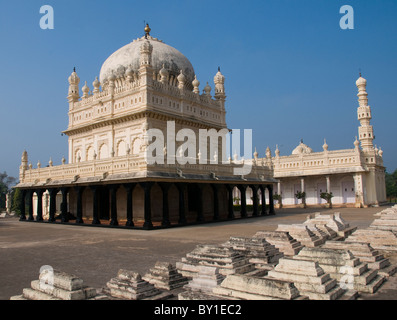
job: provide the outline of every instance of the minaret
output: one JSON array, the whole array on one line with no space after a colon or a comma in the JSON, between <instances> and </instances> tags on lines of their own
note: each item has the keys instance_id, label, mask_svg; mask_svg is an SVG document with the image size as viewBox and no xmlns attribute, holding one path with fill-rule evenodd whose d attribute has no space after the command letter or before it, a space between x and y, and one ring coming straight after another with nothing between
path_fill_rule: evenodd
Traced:
<instances>
[{"instance_id":1,"label":"minaret","mask_svg":"<svg viewBox=\"0 0 397 320\"><path fill-rule=\"evenodd\" d=\"M153 47L147 37L151 35L150 34L151 28L150 30L148 23L145 28L145 39L141 45L140 50L140 69L139 69L141 84L143 85L147 85L151 84L151 80L153 76L152 69L152 63L151 65Z\"/></svg>"},{"instance_id":2,"label":"minaret","mask_svg":"<svg viewBox=\"0 0 397 320\"><path fill-rule=\"evenodd\" d=\"M19 176L20 182L24 182L25 172L28 168L28 155L26 150L24 150L21 159L21 164L19 170Z\"/></svg>"},{"instance_id":3,"label":"minaret","mask_svg":"<svg viewBox=\"0 0 397 320\"><path fill-rule=\"evenodd\" d=\"M360 122L359 133L359 139L361 143L361 147L363 151L374 151L373 141L374 137L372 124L370 126L370 120L372 119L370 106L368 105L368 101L366 89L367 80L362 77L360 72L360 76L356 83L358 90L358 98L359 106L357 110L358 118Z\"/></svg>"},{"instance_id":4,"label":"minaret","mask_svg":"<svg viewBox=\"0 0 397 320\"><path fill-rule=\"evenodd\" d=\"M69 83L69 87L68 94L67 98L70 104L78 101L80 97L79 94L79 85L80 79L77 74L75 68L74 69L72 73L68 79Z\"/></svg>"},{"instance_id":5,"label":"minaret","mask_svg":"<svg viewBox=\"0 0 397 320\"><path fill-rule=\"evenodd\" d=\"M221 106L224 110L224 104L226 96L225 93L225 89L224 85L225 79L224 75L220 72L220 68L218 66L218 71L214 78L215 89L215 93L214 97L221 102Z\"/></svg>"}]
</instances>

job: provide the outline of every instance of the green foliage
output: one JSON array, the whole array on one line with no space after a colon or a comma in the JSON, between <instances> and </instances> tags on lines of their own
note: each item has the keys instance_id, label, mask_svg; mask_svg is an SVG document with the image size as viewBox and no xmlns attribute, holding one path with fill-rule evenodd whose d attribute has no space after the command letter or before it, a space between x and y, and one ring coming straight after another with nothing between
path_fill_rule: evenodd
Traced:
<instances>
[{"instance_id":1,"label":"green foliage","mask_svg":"<svg viewBox=\"0 0 397 320\"><path fill-rule=\"evenodd\" d=\"M18 188L17 188L13 190L12 195L12 204L11 211L17 213L15 214L20 215L21 213L21 209L20 211L22 199L22 191Z\"/></svg>"},{"instance_id":2,"label":"green foliage","mask_svg":"<svg viewBox=\"0 0 397 320\"><path fill-rule=\"evenodd\" d=\"M385 176L386 190L387 198L391 199L392 198L396 198L397 196L397 170L396 170L391 174L390 174L386 172Z\"/></svg>"},{"instance_id":3,"label":"green foliage","mask_svg":"<svg viewBox=\"0 0 397 320\"><path fill-rule=\"evenodd\" d=\"M273 199L279 201L283 198L282 197L281 194L276 193L273 195Z\"/></svg>"},{"instance_id":4,"label":"green foliage","mask_svg":"<svg viewBox=\"0 0 397 320\"><path fill-rule=\"evenodd\" d=\"M322 192L320 195L320 199L321 198L327 201L327 203L330 203L332 198L334 197L331 191L331 193L326 192Z\"/></svg>"},{"instance_id":5,"label":"green foliage","mask_svg":"<svg viewBox=\"0 0 397 320\"><path fill-rule=\"evenodd\" d=\"M10 191L10 187L15 183L16 179L17 178L11 177L9 177L6 172L2 172L4 173L0 173L0 208L2 208L4 209L6 205L6 194Z\"/></svg>"},{"instance_id":6,"label":"green foliage","mask_svg":"<svg viewBox=\"0 0 397 320\"><path fill-rule=\"evenodd\" d=\"M295 195L296 198L299 199L305 199L306 195L306 194L305 192L297 191L297 193Z\"/></svg>"}]
</instances>

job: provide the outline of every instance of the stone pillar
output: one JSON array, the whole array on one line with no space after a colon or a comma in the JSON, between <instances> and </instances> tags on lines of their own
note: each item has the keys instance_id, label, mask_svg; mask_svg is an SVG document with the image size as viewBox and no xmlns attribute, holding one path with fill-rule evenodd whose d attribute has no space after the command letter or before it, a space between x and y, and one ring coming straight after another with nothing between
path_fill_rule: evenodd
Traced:
<instances>
[{"instance_id":1,"label":"stone pillar","mask_svg":"<svg viewBox=\"0 0 397 320\"><path fill-rule=\"evenodd\" d=\"M277 194L280 195L281 195L281 183L282 182L278 181L277 186Z\"/></svg>"},{"instance_id":2,"label":"stone pillar","mask_svg":"<svg viewBox=\"0 0 397 320\"><path fill-rule=\"evenodd\" d=\"M228 219L233 219L234 217L234 212L233 197L233 193L234 185L227 185L229 184L225 185L227 189L228 193Z\"/></svg>"},{"instance_id":3,"label":"stone pillar","mask_svg":"<svg viewBox=\"0 0 397 320\"><path fill-rule=\"evenodd\" d=\"M261 191L261 204L262 202L261 214L262 216L267 215L266 204L266 198L265 193L266 187L265 187L262 185L259 186L259 187Z\"/></svg>"},{"instance_id":4,"label":"stone pillar","mask_svg":"<svg viewBox=\"0 0 397 320\"><path fill-rule=\"evenodd\" d=\"M219 197L218 195L219 185L215 184L211 184L211 186L213 190L214 212L213 219L215 220L219 220Z\"/></svg>"},{"instance_id":5,"label":"stone pillar","mask_svg":"<svg viewBox=\"0 0 397 320\"><path fill-rule=\"evenodd\" d=\"M176 183L176 186L179 192L179 218L178 223L181 224L186 224L185 209L185 194L186 184L184 183Z\"/></svg>"},{"instance_id":6,"label":"stone pillar","mask_svg":"<svg viewBox=\"0 0 397 320\"><path fill-rule=\"evenodd\" d=\"M96 186L90 186L90 188L93 194L93 219L92 224L96 225L97 224L101 224L99 217L98 206L98 187Z\"/></svg>"},{"instance_id":7,"label":"stone pillar","mask_svg":"<svg viewBox=\"0 0 397 320\"><path fill-rule=\"evenodd\" d=\"M360 208L364 207L365 203L364 190L364 178L362 174L358 173L353 175L354 182L355 196L355 206L356 208Z\"/></svg>"},{"instance_id":8,"label":"stone pillar","mask_svg":"<svg viewBox=\"0 0 397 320\"><path fill-rule=\"evenodd\" d=\"M61 188L62 196L61 213L61 222L68 222L69 220L67 216L67 200L68 188L64 187Z\"/></svg>"},{"instance_id":9,"label":"stone pillar","mask_svg":"<svg viewBox=\"0 0 397 320\"><path fill-rule=\"evenodd\" d=\"M273 194L273 186L271 185L267 185L267 186L269 193L269 215L275 215L274 205Z\"/></svg>"},{"instance_id":10,"label":"stone pillar","mask_svg":"<svg viewBox=\"0 0 397 320\"><path fill-rule=\"evenodd\" d=\"M43 206L42 199L44 191L45 190L39 189L36 190L37 198L37 210L36 221L43 221Z\"/></svg>"},{"instance_id":11,"label":"stone pillar","mask_svg":"<svg viewBox=\"0 0 397 320\"><path fill-rule=\"evenodd\" d=\"M153 227L152 221L151 218L151 188L153 184L153 182L143 182L139 184L143 187L144 191L144 217L145 221L143 227L145 229L152 229Z\"/></svg>"},{"instance_id":12,"label":"stone pillar","mask_svg":"<svg viewBox=\"0 0 397 320\"><path fill-rule=\"evenodd\" d=\"M19 221L25 221L26 219L25 204L26 192L27 194L26 190L20 190L21 194L20 212L20 217Z\"/></svg>"},{"instance_id":13,"label":"stone pillar","mask_svg":"<svg viewBox=\"0 0 397 320\"><path fill-rule=\"evenodd\" d=\"M301 178L300 179L301 192L304 192L305 190L305 181L303 177Z\"/></svg>"},{"instance_id":14,"label":"stone pillar","mask_svg":"<svg viewBox=\"0 0 397 320\"><path fill-rule=\"evenodd\" d=\"M119 187L119 185L111 185L109 186L110 192L110 199L111 203L110 204L111 216L110 225L114 226L118 226L117 209L117 191Z\"/></svg>"},{"instance_id":15,"label":"stone pillar","mask_svg":"<svg viewBox=\"0 0 397 320\"><path fill-rule=\"evenodd\" d=\"M327 193L331 193L330 177L331 176L326 176L326 191Z\"/></svg>"},{"instance_id":16,"label":"stone pillar","mask_svg":"<svg viewBox=\"0 0 397 320\"><path fill-rule=\"evenodd\" d=\"M58 192L58 190L56 189L48 189L48 190L50 194L49 214L49 217L48 222L55 222L56 203L56 196Z\"/></svg>"},{"instance_id":17,"label":"stone pillar","mask_svg":"<svg viewBox=\"0 0 397 320\"><path fill-rule=\"evenodd\" d=\"M258 195L258 186L256 185L251 185L250 188L252 189L253 193L253 216L258 216L258 200L259 202Z\"/></svg>"},{"instance_id":18,"label":"stone pillar","mask_svg":"<svg viewBox=\"0 0 397 320\"><path fill-rule=\"evenodd\" d=\"M6 212L7 214L11 214L11 209L12 203L11 196L11 192L7 192L6 197Z\"/></svg>"},{"instance_id":19,"label":"stone pillar","mask_svg":"<svg viewBox=\"0 0 397 320\"><path fill-rule=\"evenodd\" d=\"M247 216L246 203L246 190L247 186L243 185L239 185L237 186L240 191L241 199L241 209L240 214L241 212L241 217L245 217Z\"/></svg>"},{"instance_id":20,"label":"stone pillar","mask_svg":"<svg viewBox=\"0 0 397 320\"><path fill-rule=\"evenodd\" d=\"M32 199L33 195L33 190L29 190L27 191L28 197L28 221L32 221L34 220L33 213L33 203Z\"/></svg>"},{"instance_id":21,"label":"stone pillar","mask_svg":"<svg viewBox=\"0 0 397 320\"><path fill-rule=\"evenodd\" d=\"M172 184L166 183L159 183L159 185L162 191L163 199L163 211L162 226L170 226L169 215L169 208L168 195L168 191L171 185Z\"/></svg>"},{"instance_id":22,"label":"stone pillar","mask_svg":"<svg viewBox=\"0 0 397 320\"><path fill-rule=\"evenodd\" d=\"M77 224L81 224L85 222L83 220L82 195L85 187L79 186L77 186L74 188L77 195L77 207L76 218L76 222Z\"/></svg>"},{"instance_id":23,"label":"stone pillar","mask_svg":"<svg viewBox=\"0 0 397 320\"><path fill-rule=\"evenodd\" d=\"M124 184L124 186L127 192L127 219L126 226L134 226L133 219L133 189L135 188L136 184L131 183L129 184Z\"/></svg>"},{"instance_id":24,"label":"stone pillar","mask_svg":"<svg viewBox=\"0 0 397 320\"><path fill-rule=\"evenodd\" d=\"M196 221L198 222L202 222L206 219L204 219L203 210L203 187L205 187L201 184L197 184L197 194L198 202L197 213L197 217Z\"/></svg>"},{"instance_id":25,"label":"stone pillar","mask_svg":"<svg viewBox=\"0 0 397 320\"><path fill-rule=\"evenodd\" d=\"M301 191L302 193L305 192L305 179L303 178L301 178ZM303 199L302 197L302 203L304 206L305 208L306 206L306 195Z\"/></svg>"}]
</instances>

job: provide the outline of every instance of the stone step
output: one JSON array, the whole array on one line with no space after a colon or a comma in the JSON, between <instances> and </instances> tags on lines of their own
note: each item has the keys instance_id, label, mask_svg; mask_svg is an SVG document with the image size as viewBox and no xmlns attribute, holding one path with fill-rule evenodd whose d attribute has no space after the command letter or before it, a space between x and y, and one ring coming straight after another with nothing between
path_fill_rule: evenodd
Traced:
<instances>
[{"instance_id":1,"label":"stone step","mask_svg":"<svg viewBox=\"0 0 397 320\"><path fill-rule=\"evenodd\" d=\"M53 286L67 291L74 291L82 288L83 286L83 280L73 275L68 274L57 270L53 270L53 272L42 272L39 277L39 278L43 283L47 282L47 284L49 279L51 281Z\"/></svg>"},{"instance_id":2,"label":"stone step","mask_svg":"<svg viewBox=\"0 0 397 320\"><path fill-rule=\"evenodd\" d=\"M112 297L121 299L132 300L163 300L171 298L173 296L172 294L167 292L163 292L153 291L153 294L146 295L144 294L138 294L134 292L133 292L122 290L115 288L110 288L109 287L108 292Z\"/></svg>"},{"instance_id":3,"label":"stone step","mask_svg":"<svg viewBox=\"0 0 397 320\"><path fill-rule=\"evenodd\" d=\"M316 248L303 248L296 257L295 255L293 259L309 260L314 261L318 261L320 265L344 266L348 266L353 267L358 266L360 263L359 259L354 257L354 256L349 250L339 249L330 249L320 247Z\"/></svg>"},{"instance_id":4,"label":"stone step","mask_svg":"<svg viewBox=\"0 0 397 320\"><path fill-rule=\"evenodd\" d=\"M344 294L340 297L339 298L338 300L356 300L359 296L359 295L358 291L348 289L350 290L345 290Z\"/></svg>"},{"instance_id":5,"label":"stone step","mask_svg":"<svg viewBox=\"0 0 397 320\"><path fill-rule=\"evenodd\" d=\"M185 291L178 294L178 300L238 300L229 298L221 297L214 295L197 291Z\"/></svg>"},{"instance_id":6,"label":"stone step","mask_svg":"<svg viewBox=\"0 0 397 320\"><path fill-rule=\"evenodd\" d=\"M326 292L319 292L315 290L318 288L308 288L303 284L295 284L302 295L309 296L307 297L311 300L336 300L342 296L344 294L345 290L341 289L340 287L335 285L332 287ZM305 289L309 289L310 290L305 290Z\"/></svg>"},{"instance_id":7,"label":"stone step","mask_svg":"<svg viewBox=\"0 0 397 320\"><path fill-rule=\"evenodd\" d=\"M387 278L390 276L394 275L397 271L397 266L393 265L389 265L389 266L382 268L378 270L378 274Z\"/></svg>"},{"instance_id":8,"label":"stone step","mask_svg":"<svg viewBox=\"0 0 397 320\"><path fill-rule=\"evenodd\" d=\"M271 270L259 269L255 269L255 270L248 272L244 274L245 276L254 277L263 277L267 275L268 271L270 271Z\"/></svg>"},{"instance_id":9,"label":"stone step","mask_svg":"<svg viewBox=\"0 0 397 320\"><path fill-rule=\"evenodd\" d=\"M291 270L283 271L276 270L272 270L267 273L266 277L283 281L287 281L295 283L293 284L300 283L304 283L308 285L322 285L334 279L331 279L329 274L324 274L320 276L311 276L293 273L291 273L295 271ZM334 286L336 284L335 280L334 282Z\"/></svg>"},{"instance_id":10,"label":"stone step","mask_svg":"<svg viewBox=\"0 0 397 320\"><path fill-rule=\"evenodd\" d=\"M371 282L365 285L360 283L354 283L354 289L360 292L366 293L370 293L372 294L376 293L376 292L384 282L386 279L386 277L379 275L377 275Z\"/></svg>"},{"instance_id":11,"label":"stone step","mask_svg":"<svg viewBox=\"0 0 397 320\"><path fill-rule=\"evenodd\" d=\"M252 237L257 238L263 238L271 244L275 246L281 252L285 255L294 255L298 253L303 246L300 242L290 236L288 232L280 231L259 231Z\"/></svg>"},{"instance_id":12,"label":"stone step","mask_svg":"<svg viewBox=\"0 0 397 320\"><path fill-rule=\"evenodd\" d=\"M11 295L10 300L29 300L23 297L25 296L21 295L15 295L17 296L12 296Z\"/></svg>"},{"instance_id":13,"label":"stone step","mask_svg":"<svg viewBox=\"0 0 397 320\"><path fill-rule=\"evenodd\" d=\"M23 297L28 300L61 300L61 299L48 294L44 293L43 292L34 290L30 288L24 288L23 291Z\"/></svg>"},{"instance_id":14,"label":"stone step","mask_svg":"<svg viewBox=\"0 0 397 320\"><path fill-rule=\"evenodd\" d=\"M187 284L188 280L187 278L182 276L172 264L164 262L157 261L155 267L150 269L148 273L142 279L154 285L157 289L172 290L181 287L186 284Z\"/></svg>"},{"instance_id":15,"label":"stone step","mask_svg":"<svg viewBox=\"0 0 397 320\"><path fill-rule=\"evenodd\" d=\"M96 289L87 287L80 289L72 291L68 291L60 288L54 287L40 283L40 280L35 280L31 282L31 287L33 290L40 291L46 294L51 295L62 300L84 300L89 299L95 297L96 293Z\"/></svg>"},{"instance_id":16,"label":"stone step","mask_svg":"<svg viewBox=\"0 0 397 320\"><path fill-rule=\"evenodd\" d=\"M290 258L285 257L280 259L279 263L274 269L268 272L279 272L292 273L295 275L299 275L305 277L318 277L324 275L324 270L320 267L318 263L314 261L302 260L298 260Z\"/></svg>"},{"instance_id":17,"label":"stone step","mask_svg":"<svg viewBox=\"0 0 397 320\"><path fill-rule=\"evenodd\" d=\"M320 284L307 282L293 281L294 284L298 289L302 295L307 295L310 299L310 295L306 292L310 292L326 294L327 293L337 285L337 283L335 279L333 279L329 278L326 282Z\"/></svg>"},{"instance_id":18,"label":"stone step","mask_svg":"<svg viewBox=\"0 0 397 320\"><path fill-rule=\"evenodd\" d=\"M378 272L383 269L387 268L391 265L389 260L385 258L384 258L381 260L371 261L371 260L364 257L363 258L359 257L362 261L367 263L368 264L368 268L378 270Z\"/></svg>"},{"instance_id":19,"label":"stone step","mask_svg":"<svg viewBox=\"0 0 397 320\"><path fill-rule=\"evenodd\" d=\"M213 293L219 295L243 299L255 300L278 299L285 299L290 300L299 297L299 290L291 283L272 279L249 277L242 275L230 275L225 278L221 285L213 289Z\"/></svg>"}]
</instances>

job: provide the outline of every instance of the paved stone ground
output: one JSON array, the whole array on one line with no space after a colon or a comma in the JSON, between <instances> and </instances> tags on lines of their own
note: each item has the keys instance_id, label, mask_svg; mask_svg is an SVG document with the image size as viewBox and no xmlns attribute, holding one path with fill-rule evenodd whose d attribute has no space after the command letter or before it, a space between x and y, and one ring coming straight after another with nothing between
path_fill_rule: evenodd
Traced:
<instances>
[{"instance_id":1,"label":"paved stone ground","mask_svg":"<svg viewBox=\"0 0 397 320\"><path fill-rule=\"evenodd\" d=\"M357 209L353 208L337 208L331 209L309 208L305 209L289 208L278 210L276 215L249 219L192 226L148 231L107 228L99 228L69 225L28 222L20 222L15 218L0 218L0 300L8 300L11 296L21 294L23 289L29 287L32 280L38 279L40 267L44 265L49 265L58 270L73 274L83 279L85 284L97 288L102 288L121 268L145 274L158 260L175 263L195 248L197 244L219 244L225 242L231 236L251 236L261 230L275 230L278 224L291 224L304 222L308 213L320 211L324 214L336 212L341 212L343 218L353 226L360 228L367 228L376 217L372 216L386 207ZM379 300L397 300L397 276L393 275L381 288L375 295L364 295L359 299ZM391 257L396 264L397 257Z\"/></svg>"}]
</instances>

